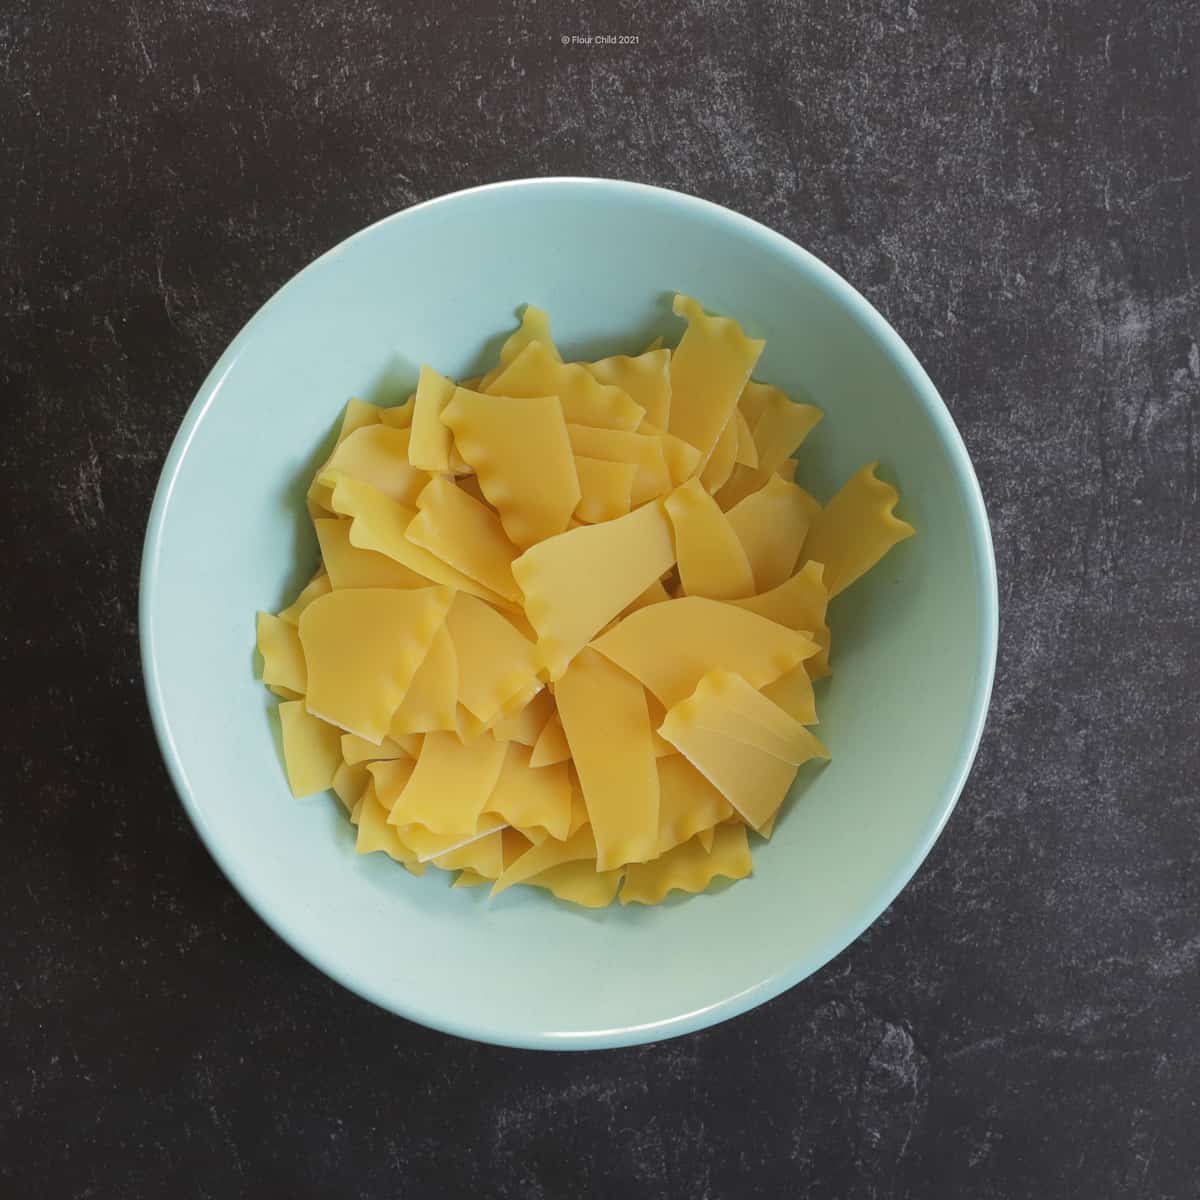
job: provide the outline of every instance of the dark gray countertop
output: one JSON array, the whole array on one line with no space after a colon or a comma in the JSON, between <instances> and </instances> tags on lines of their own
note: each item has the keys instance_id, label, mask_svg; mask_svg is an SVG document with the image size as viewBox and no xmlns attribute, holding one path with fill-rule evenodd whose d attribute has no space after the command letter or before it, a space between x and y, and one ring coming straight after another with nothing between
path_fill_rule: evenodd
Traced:
<instances>
[{"instance_id":1,"label":"dark gray countertop","mask_svg":"<svg viewBox=\"0 0 1200 1200\"><path fill-rule=\"evenodd\" d=\"M0 674L7 694L0 744L0 1195L18 1197L789 1197L1190 1197L1200 1194L1200 478L1200 9L1188 2L862 3L558 6L504 3L474 18L440 5L0 1L0 377L4 402ZM333 985L267 932L216 870L176 802L150 732L136 655L136 585L141 539L159 466L193 392L226 343L265 298L312 257L361 226L418 200L482 181L539 174L608 174L672 186L728 204L790 235L842 272L894 322L941 388L974 457L993 520L1002 591L1002 646L993 710L976 769L944 836L913 883L869 933L809 982L726 1026L657 1047L579 1056L539 1056L456 1042L384 1014ZM564 46L563 34L636 33L637 46Z\"/></svg>"}]
</instances>

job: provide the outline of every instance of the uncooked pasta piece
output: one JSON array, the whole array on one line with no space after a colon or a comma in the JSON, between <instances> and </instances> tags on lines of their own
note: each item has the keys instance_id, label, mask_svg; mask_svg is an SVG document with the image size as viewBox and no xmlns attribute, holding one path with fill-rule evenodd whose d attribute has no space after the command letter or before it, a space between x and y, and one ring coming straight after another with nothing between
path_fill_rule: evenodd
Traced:
<instances>
[{"instance_id":1,"label":"uncooked pasta piece","mask_svg":"<svg viewBox=\"0 0 1200 1200\"><path fill-rule=\"evenodd\" d=\"M530 342L486 388L489 395L506 398L558 396L565 419L570 423L631 431L637 428L646 414L644 408L635 403L621 388L603 384L581 364L563 364L553 351L541 342Z\"/></svg>"},{"instance_id":2,"label":"uncooked pasta piece","mask_svg":"<svg viewBox=\"0 0 1200 1200\"><path fill-rule=\"evenodd\" d=\"M351 518L350 543L355 547L380 553L436 584L475 595L494 603L505 604L504 598L409 540L407 530L417 512L394 501L364 482L329 473L321 477L334 483L331 500L336 512Z\"/></svg>"},{"instance_id":3,"label":"uncooked pasta piece","mask_svg":"<svg viewBox=\"0 0 1200 1200\"><path fill-rule=\"evenodd\" d=\"M762 593L780 585L793 574L812 518L820 507L802 488L773 475L765 485L728 510L727 517L747 555L753 572L755 591Z\"/></svg>"},{"instance_id":4,"label":"uncooked pasta piece","mask_svg":"<svg viewBox=\"0 0 1200 1200\"><path fill-rule=\"evenodd\" d=\"M444 476L430 480L416 498L417 514L407 528L406 535L409 540L506 599L519 603L520 592L512 575L511 564L519 552L505 534L501 521L494 510L476 499Z\"/></svg>"},{"instance_id":5,"label":"uncooked pasta piece","mask_svg":"<svg viewBox=\"0 0 1200 1200\"><path fill-rule=\"evenodd\" d=\"M559 714L555 713L546 724L532 750L530 766L541 767L569 760L571 756Z\"/></svg>"},{"instance_id":6,"label":"uncooked pasta piece","mask_svg":"<svg viewBox=\"0 0 1200 1200\"><path fill-rule=\"evenodd\" d=\"M622 905L630 903L657 904L672 890L682 890L691 893L701 892L719 875L736 881L751 874L752 864L744 826L728 824L715 828L710 846L706 849L700 838L694 838L670 850L654 861L631 865L626 871L620 897Z\"/></svg>"},{"instance_id":7,"label":"uncooked pasta piece","mask_svg":"<svg viewBox=\"0 0 1200 1200\"><path fill-rule=\"evenodd\" d=\"M331 588L390 588L407 589L432 586L433 581L419 574L403 564L373 550L361 549L352 544L350 538L352 521L344 518L316 518L313 523L324 563L328 573L327 578Z\"/></svg>"},{"instance_id":8,"label":"uncooked pasta piece","mask_svg":"<svg viewBox=\"0 0 1200 1200\"><path fill-rule=\"evenodd\" d=\"M416 739L419 748L419 735L427 732L457 730L459 686L458 656L449 629L444 625L433 637L430 646L402 700L391 716L388 736L403 746Z\"/></svg>"},{"instance_id":9,"label":"uncooked pasta piece","mask_svg":"<svg viewBox=\"0 0 1200 1200\"><path fill-rule=\"evenodd\" d=\"M303 695L307 689L307 668L297 626L272 615L260 612L257 616L257 647L264 663L262 678L267 685L283 688L296 695Z\"/></svg>"},{"instance_id":10,"label":"uncooked pasta piece","mask_svg":"<svg viewBox=\"0 0 1200 1200\"><path fill-rule=\"evenodd\" d=\"M666 497L665 506L674 528L676 551L680 579L686 594L718 600L730 600L750 596L755 591L755 580L750 561L733 525L698 479L693 479Z\"/></svg>"},{"instance_id":11,"label":"uncooked pasta piece","mask_svg":"<svg viewBox=\"0 0 1200 1200\"><path fill-rule=\"evenodd\" d=\"M428 472L446 472L450 471L451 433L441 418L455 391L455 383L427 366L422 366L416 391L410 435L409 454L410 465Z\"/></svg>"},{"instance_id":12,"label":"uncooked pasta piece","mask_svg":"<svg viewBox=\"0 0 1200 1200\"><path fill-rule=\"evenodd\" d=\"M872 567L897 543L913 535L913 527L893 514L899 495L893 487L875 476L877 461L860 469L812 519L803 552L804 559L823 563L825 568L824 580L831 599Z\"/></svg>"},{"instance_id":13,"label":"uncooked pasta piece","mask_svg":"<svg viewBox=\"0 0 1200 1200\"><path fill-rule=\"evenodd\" d=\"M477 598L460 593L454 598L446 618L446 628L453 642L458 665L458 702L484 726L497 717L514 715L533 697L528 688L541 688L536 678L539 667L537 649L502 615Z\"/></svg>"},{"instance_id":14,"label":"uncooked pasta piece","mask_svg":"<svg viewBox=\"0 0 1200 1200\"><path fill-rule=\"evenodd\" d=\"M537 632L540 658L551 679L557 679L580 650L602 628L665 573L675 561L672 527L661 502L651 502L623 517L597 525L581 527L549 539L527 551L513 563L513 572L524 594L526 615Z\"/></svg>"},{"instance_id":15,"label":"uncooked pasta piece","mask_svg":"<svg viewBox=\"0 0 1200 1200\"><path fill-rule=\"evenodd\" d=\"M582 522L592 524L612 520L628 513L631 509L633 485L639 469L635 464L578 456L575 460L581 493L581 499L574 515Z\"/></svg>"},{"instance_id":16,"label":"uncooked pasta piece","mask_svg":"<svg viewBox=\"0 0 1200 1200\"><path fill-rule=\"evenodd\" d=\"M765 342L747 337L735 321L706 314L698 301L677 294L673 305L675 313L686 318L688 327L671 360L671 384L672 398L669 431L693 445L701 454L701 466L707 462L736 405L753 368L765 346Z\"/></svg>"},{"instance_id":17,"label":"uncooked pasta piece","mask_svg":"<svg viewBox=\"0 0 1200 1200\"><path fill-rule=\"evenodd\" d=\"M705 489L711 494L719 490L727 481L735 464L739 440L737 423L732 414L719 436L712 452L700 475L700 479Z\"/></svg>"},{"instance_id":18,"label":"uncooked pasta piece","mask_svg":"<svg viewBox=\"0 0 1200 1200\"><path fill-rule=\"evenodd\" d=\"M507 747L484 736L465 744L452 732L433 732L426 735L412 774L392 805L388 822L401 828L417 824L434 834L462 835L465 840L473 834L499 776Z\"/></svg>"},{"instance_id":19,"label":"uncooked pasta piece","mask_svg":"<svg viewBox=\"0 0 1200 1200\"><path fill-rule=\"evenodd\" d=\"M329 789L332 785L338 768L341 764L340 730L309 714L301 700L282 703L279 707L285 763L292 794L298 798Z\"/></svg>"},{"instance_id":20,"label":"uncooked pasta piece","mask_svg":"<svg viewBox=\"0 0 1200 1200\"><path fill-rule=\"evenodd\" d=\"M811 405L794 402L779 389L765 385L752 384L747 387L761 389L761 403L758 407L758 417L751 424L758 459L757 467L766 472L773 472L787 459L791 457L823 417L821 410Z\"/></svg>"},{"instance_id":21,"label":"uncooked pasta piece","mask_svg":"<svg viewBox=\"0 0 1200 1200\"><path fill-rule=\"evenodd\" d=\"M487 802L489 813L498 815L508 824L520 828L539 827L556 839L565 840L570 826L572 791L567 762L539 767L531 766L531 749L513 742L508 748L496 785Z\"/></svg>"},{"instance_id":22,"label":"uncooked pasta piece","mask_svg":"<svg viewBox=\"0 0 1200 1200\"><path fill-rule=\"evenodd\" d=\"M310 604L300 618L299 636L307 666L306 704L310 713L377 744L388 732L391 715L402 700L450 606L451 594L447 589L434 587L405 591L389 589L338 589Z\"/></svg>"},{"instance_id":23,"label":"uncooked pasta piece","mask_svg":"<svg viewBox=\"0 0 1200 1200\"><path fill-rule=\"evenodd\" d=\"M671 391L670 378L670 351L655 348L637 356L614 356L591 363L579 364L601 383L616 387L625 393L644 410L644 420L664 429L669 421Z\"/></svg>"},{"instance_id":24,"label":"uncooked pasta piece","mask_svg":"<svg viewBox=\"0 0 1200 1200\"><path fill-rule=\"evenodd\" d=\"M742 674L756 689L765 686L816 652L817 647L807 637L731 604L695 597L686 597L653 605L634 612L594 643L594 647L640 681L668 708L688 696L706 672L719 667Z\"/></svg>"},{"instance_id":25,"label":"uncooked pasta piece","mask_svg":"<svg viewBox=\"0 0 1200 1200\"><path fill-rule=\"evenodd\" d=\"M484 496L498 511L508 538L523 549L564 530L580 499L579 484L562 409L556 396L500 399L458 388L442 413L443 422L453 433L455 446L477 474Z\"/></svg>"},{"instance_id":26,"label":"uncooked pasta piece","mask_svg":"<svg viewBox=\"0 0 1200 1200\"><path fill-rule=\"evenodd\" d=\"M658 780L645 695L639 682L592 649L583 649L559 681L554 694L580 784L597 847L597 870L606 871L654 856L657 840L658 818Z\"/></svg>"},{"instance_id":27,"label":"uncooked pasta piece","mask_svg":"<svg viewBox=\"0 0 1200 1200\"><path fill-rule=\"evenodd\" d=\"M631 505L636 507L652 499L666 494L673 484L665 456L662 439L658 436L611 429L596 428L570 423L567 427L572 449L577 456L634 465L636 469L631 484Z\"/></svg>"},{"instance_id":28,"label":"uncooked pasta piece","mask_svg":"<svg viewBox=\"0 0 1200 1200\"><path fill-rule=\"evenodd\" d=\"M327 593L333 587L324 565L302 590L292 603L278 614L279 619L293 625L298 625L300 615L308 604L319 596Z\"/></svg>"}]
</instances>

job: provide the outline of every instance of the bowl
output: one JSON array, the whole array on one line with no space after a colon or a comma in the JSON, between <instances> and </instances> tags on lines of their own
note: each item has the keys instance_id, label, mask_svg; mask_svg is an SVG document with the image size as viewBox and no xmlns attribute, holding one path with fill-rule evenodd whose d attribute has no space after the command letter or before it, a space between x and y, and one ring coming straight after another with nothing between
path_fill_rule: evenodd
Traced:
<instances>
[{"instance_id":1,"label":"bowl","mask_svg":"<svg viewBox=\"0 0 1200 1200\"><path fill-rule=\"evenodd\" d=\"M997 587L986 512L965 447L932 383L897 334L851 286L801 247L749 219L697 198L642 185L597 179L539 179L483 186L415 206L359 232L303 269L250 319L205 380L170 450L152 507L141 572L140 629L144 674L154 726L173 781L198 833L236 889L281 937L329 976L385 1009L455 1035L518 1047L587 1049L634 1044L686 1033L741 1013L799 982L851 943L896 897L936 840L967 777L986 717L997 642ZM462 378L486 368L525 301L547 309L567 358L637 351L657 332L679 333L668 299L678 289L768 340L755 375L820 404L827 416L802 449L799 477L822 501L858 466L877 458L902 495L899 510L919 531L831 606L835 673L821 685L822 733L834 760L796 786L770 843L756 843L751 878L657 906L577 910L536 889L514 889L490 903L484 889L453 889L440 871L416 879L383 855L356 856L352 829L332 794L293 800L284 779L268 693L253 673L254 611L285 605L318 561L303 494L351 394L386 403L405 396L421 360Z\"/></svg>"}]
</instances>

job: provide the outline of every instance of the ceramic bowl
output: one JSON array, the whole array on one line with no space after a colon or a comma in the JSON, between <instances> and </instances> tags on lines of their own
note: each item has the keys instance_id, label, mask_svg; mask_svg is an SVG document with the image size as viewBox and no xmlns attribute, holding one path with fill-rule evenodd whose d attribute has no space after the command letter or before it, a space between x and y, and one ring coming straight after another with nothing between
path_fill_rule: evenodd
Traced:
<instances>
[{"instance_id":1,"label":"ceramic bowl","mask_svg":"<svg viewBox=\"0 0 1200 1200\"><path fill-rule=\"evenodd\" d=\"M262 918L308 960L348 988L403 1017L464 1037L531 1048L593 1048L634 1044L686 1033L739 1014L801 981L853 941L896 897L936 840L966 779L985 722L997 641L997 590L987 517L966 450L935 387L897 334L852 287L802 248L755 222L698 198L635 184L591 179L547 179L488 185L415 206L361 231L299 272L244 327L205 380L167 457L150 518L141 576L140 627L148 700L164 756L185 808L220 867ZM486 368L525 301L549 310L557 342L571 359L638 350L658 331L677 338L682 325L669 311L671 292L686 292L768 341L755 375L821 405L827 416L800 452L799 479L823 501L857 467L878 457L917 533L831 606L835 673L820 686L821 734L834 755L830 765L803 774L769 844L755 841L752 878L657 906L579 910L535 889L516 888L490 903L484 889L453 889L440 871L416 878L382 855L356 856L352 829L333 794L296 801L288 793L270 711L274 701L254 674L254 612L281 608L316 566L316 549L302 499L308 479L327 451L342 406L352 394L388 404L406 395L422 360L461 378Z\"/></svg>"}]
</instances>

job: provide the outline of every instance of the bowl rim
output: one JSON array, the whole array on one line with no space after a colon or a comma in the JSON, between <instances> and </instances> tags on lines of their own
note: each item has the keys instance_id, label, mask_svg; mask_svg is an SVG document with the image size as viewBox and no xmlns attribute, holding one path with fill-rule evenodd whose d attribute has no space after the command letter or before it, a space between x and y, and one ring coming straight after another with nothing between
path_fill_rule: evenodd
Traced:
<instances>
[{"instance_id":1,"label":"bowl rim","mask_svg":"<svg viewBox=\"0 0 1200 1200\"><path fill-rule=\"evenodd\" d=\"M166 456L152 502L140 565L138 628L143 679L154 732L176 793L208 852L243 899L275 934L329 978L388 1012L456 1037L514 1048L576 1050L619 1048L684 1035L742 1014L803 981L853 944L889 907L925 860L953 811L976 757L988 714L998 650L999 620L998 582L990 527L982 492L961 435L937 389L906 343L869 301L826 263L782 234L727 207L684 192L626 180L583 176L546 176L495 182L450 192L392 213L350 235L310 262L278 288L244 324L200 385ZM289 290L318 265L381 227L434 207L493 192L561 188L648 195L731 226L811 274L822 288L840 300L878 343L918 397L946 454L966 505L971 542L980 575L978 611L980 631L969 724L941 800L908 853L889 876L876 887L874 899L857 920L795 962L747 988L701 1008L645 1024L581 1032L514 1031L490 1027L485 1013L470 1021L453 1019L385 994L328 961L324 950L258 893L252 879L237 870L208 826L190 787L167 718L159 673L152 621L165 515L185 456L198 427L242 351Z\"/></svg>"}]
</instances>

